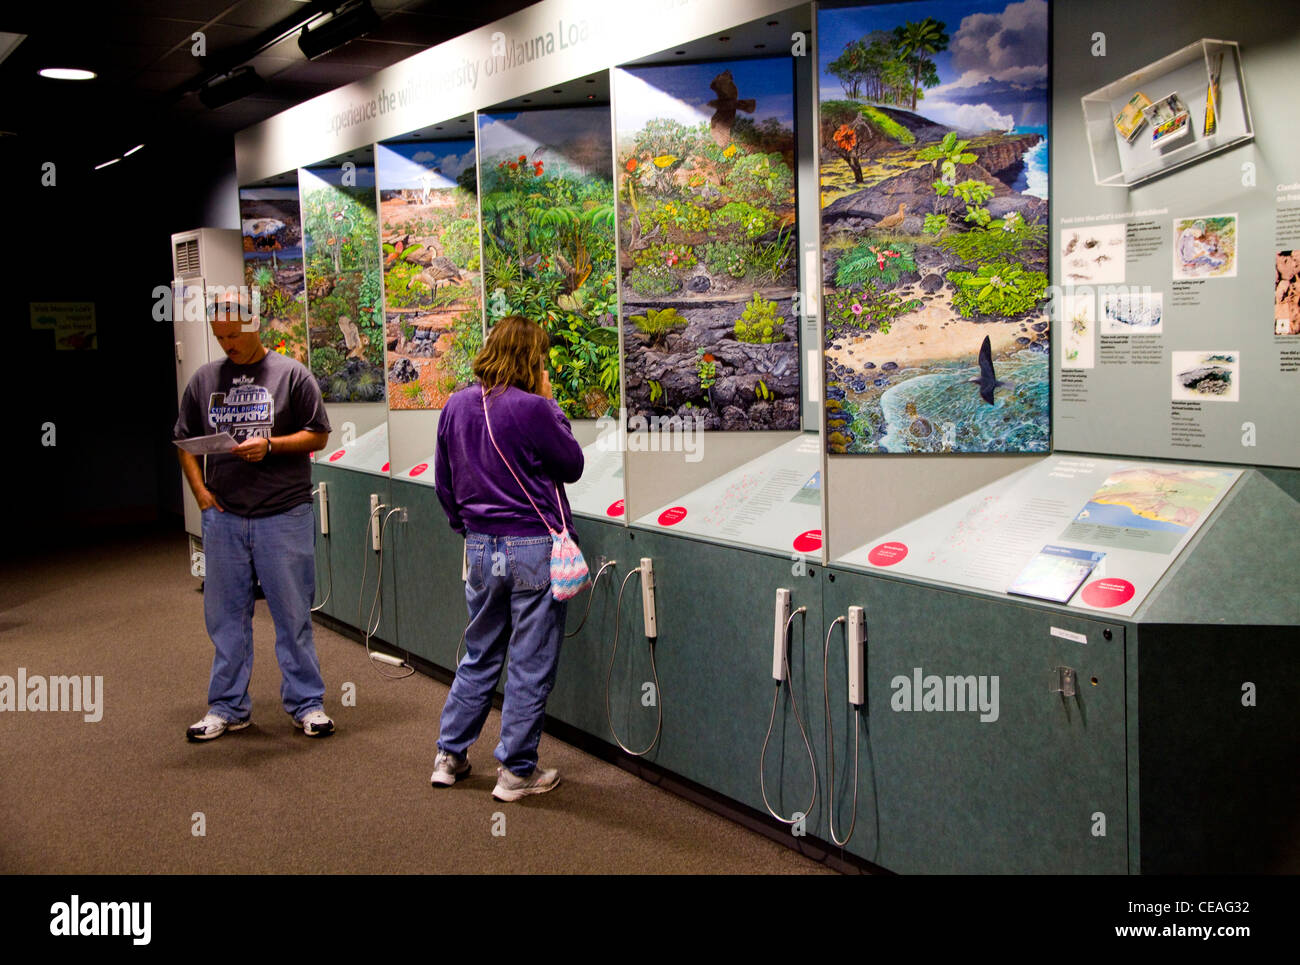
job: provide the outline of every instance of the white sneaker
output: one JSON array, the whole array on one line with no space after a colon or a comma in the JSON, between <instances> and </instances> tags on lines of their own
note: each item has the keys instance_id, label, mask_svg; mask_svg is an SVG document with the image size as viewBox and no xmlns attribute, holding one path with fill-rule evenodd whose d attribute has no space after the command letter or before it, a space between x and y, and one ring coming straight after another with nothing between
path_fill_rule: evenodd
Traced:
<instances>
[{"instance_id":1,"label":"white sneaker","mask_svg":"<svg viewBox=\"0 0 1300 965\"><path fill-rule=\"evenodd\" d=\"M445 751L440 750L436 756L434 769L430 780L433 787L448 787L453 785L457 780L470 772L471 766L467 759Z\"/></svg>"},{"instance_id":2,"label":"white sneaker","mask_svg":"<svg viewBox=\"0 0 1300 965\"><path fill-rule=\"evenodd\" d=\"M227 731L233 731L243 729L251 725L251 719L246 719L239 721L229 721L210 712L199 721L187 729L186 736L189 741L196 742L215 739Z\"/></svg>"},{"instance_id":3,"label":"white sneaker","mask_svg":"<svg viewBox=\"0 0 1300 965\"><path fill-rule=\"evenodd\" d=\"M295 726L303 730L307 737L323 737L332 734L334 730L334 722L320 708L309 712L299 719L294 720Z\"/></svg>"},{"instance_id":4,"label":"white sneaker","mask_svg":"<svg viewBox=\"0 0 1300 965\"><path fill-rule=\"evenodd\" d=\"M505 802L515 801L527 795L546 793L556 787L559 782L558 769L544 769L538 765L528 777L519 777L504 767L498 767L498 781L492 792L493 799Z\"/></svg>"}]
</instances>

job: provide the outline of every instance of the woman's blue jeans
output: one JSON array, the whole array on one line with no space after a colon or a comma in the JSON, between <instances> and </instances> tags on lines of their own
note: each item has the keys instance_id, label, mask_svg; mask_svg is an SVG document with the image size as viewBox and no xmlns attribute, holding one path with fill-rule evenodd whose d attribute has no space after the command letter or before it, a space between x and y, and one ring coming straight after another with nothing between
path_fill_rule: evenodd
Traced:
<instances>
[{"instance_id":1,"label":"woman's blue jeans","mask_svg":"<svg viewBox=\"0 0 1300 965\"><path fill-rule=\"evenodd\" d=\"M466 654L460 663L441 717L438 749L463 757L478 736L490 710L493 693L508 655L509 666L501 714L501 738L494 755L510 772L525 778L535 769L547 698L554 684L567 605L552 598L550 590L550 562L552 543L551 537L502 537L471 533L465 538L468 561L466 596L469 622L465 635Z\"/></svg>"},{"instance_id":2,"label":"woman's blue jeans","mask_svg":"<svg viewBox=\"0 0 1300 965\"><path fill-rule=\"evenodd\" d=\"M206 626L215 648L208 695L209 711L229 721L246 720L252 712L248 689L253 662L254 579L262 586L276 628L276 654L282 674L281 695L284 709L297 721L313 709L322 709L324 686L312 635L311 606L314 591L314 515L311 502L269 517L249 518L211 508L202 512L202 533L205 559L204 606Z\"/></svg>"}]
</instances>

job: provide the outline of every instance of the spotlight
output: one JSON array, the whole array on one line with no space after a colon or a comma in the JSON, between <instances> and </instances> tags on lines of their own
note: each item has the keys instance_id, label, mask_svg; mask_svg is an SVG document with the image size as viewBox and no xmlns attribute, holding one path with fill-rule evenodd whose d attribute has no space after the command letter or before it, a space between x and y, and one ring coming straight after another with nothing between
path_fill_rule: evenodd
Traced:
<instances>
[{"instance_id":1,"label":"spotlight","mask_svg":"<svg viewBox=\"0 0 1300 965\"><path fill-rule=\"evenodd\" d=\"M380 26L380 18L370 5L369 0L359 0L359 2L337 10L331 19L311 31L305 27L297 40L300 50L309 60L313 60L371 32Z\"/></svg>"},{"instance_id":2,"label":"spotlight","mask_svg":"<svg viewBox=\"0 0 1300 965\"><path fill-rule=\"evenodd\" d=\"M216 109L265 88L265 82L250 65L243 65L227 74L212 80L199 90L199 100L210 109Z\"/></svg>"},{"instance_id":3,"label":"spotlight","mask_svg":"<svg viewBox=\"0 0 1300 965\"><path fill-rule=\"evenodd\" d=\"M40 76L50 79L67 80L93 80L97 75L94 71L77 68L44 68L39 71Z\"/></svg>"}]
</instances>

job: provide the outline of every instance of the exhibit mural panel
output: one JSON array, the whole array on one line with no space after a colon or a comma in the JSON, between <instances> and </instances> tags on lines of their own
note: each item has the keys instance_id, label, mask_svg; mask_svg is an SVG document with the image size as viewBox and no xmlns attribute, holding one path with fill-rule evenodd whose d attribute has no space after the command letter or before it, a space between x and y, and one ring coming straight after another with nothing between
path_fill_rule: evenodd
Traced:
<instances>
[{"instance_id":1,"label":"exhibit mural panel","mask_svg":"<svg viewBox=\"0 0 1300 965\"><path fill-rule=\"evenodd\" d=\"M308 361L305 307L305 291L299 197L297 187L276 186L240 189L239 200L244 266L244 285L259 293L261 339L266 348L288 356L305 365Z\"/></svg>"},{"instance_id":2,"label":"exhibit mural panel","mask_svg":"<svg viewBox=\"0 0 1300 965\"><path fill-rule=\"evenodd\" d=\"M1055 441L1059 447L1082 451L1257 465L1300 466L1300 421L1291 414L1300 384L1300 262L1300 133L1290 119L1300 34L1278 26L1294 22L1294 5L1268 0L1248 5L1187 7L1169 0L1148 3L1144 16L1163 25L1160 31L1133 31L1131 8L1116 0L1057 6L1054 25L1053 171L1064 186L1053 206L1053 281L1061 290L1053 312L1066 343L1054 381Z\"/></svg>"},{"instance_id":3,"label":"exhibit mural panel","mask_svg":"<svg viewBox=\"0 0 1300 965\"><path fill-rule=\"evenodd\" d=\"M797 285L794 163L794 72L790 58L766 58L616 69L615 92L619 186L619 262L622 279L625 397L628 417L681 418L702 429L800 429L799 315L794 298Z\"/></svg>"},{"instance_id":4,"label":"exhibit mural panel","mask_svg":"<svg viewBox=\"0 0 1300 965\"><path fill-rule=\"evenodd\" d=\"M1046 452L1050 443L1049 385L1050 327L1044 304L1048 281L1047 123L1048 115L1048 8L1045 0L953 0L818 9L818 60L822 257L828 448L831 453L934 452Z\"/></svg>"},{"instance_id":5,"label":"exhibit mural panel","mask_svg":"<svg viewBox=\"0 0 1300 965\"><path fill-rule=\"evenodd\" d=\"M437 142L406 142L376 145L384 283L384 323L389 407L395 409L441 409L451 393L473 381L472 362L483 343L483 334L475 145L472 139Z\"/></svg>"},{"instance_id":6,"label":"exhibit mural panel","mask_svg":"<svg viewBox=\"0 0 1300 965\"><path fill-rule=\"evenodd\" d=\"M307 302L311 368L326 402L383 402L385 393L383 332L378 228L375 207L374 167L349 164L299 170L305 247Z\"/></svg>"},{"instance_id":7,"label":"exhibit mural panel","mask_svg":"<svg viewBox=\"0 0 1300 965\"><path fill-rule=\"evenodd\" d=\"M605 106L479 114L478 137L484 279L488 322L516 313L543 324L551 338L550 379L556 401L569 418L592 419L614 414L620 404L614 209L610 109Z\"/></svg>"},{"instance_id":8,"label":"exhibit mural panel","mask_svg":"<svg viewBox=\"0 0 1300 965\"><path fill-rule=\"evenodd\" d=\"M1106 611L1131 617L1242 474L1241 470L1219 467L1136 462L1068 455L1056 455L985 487L843 556L840 563L988 591L1043 599L1081 609Z\"/></svg>"}]
</instances>

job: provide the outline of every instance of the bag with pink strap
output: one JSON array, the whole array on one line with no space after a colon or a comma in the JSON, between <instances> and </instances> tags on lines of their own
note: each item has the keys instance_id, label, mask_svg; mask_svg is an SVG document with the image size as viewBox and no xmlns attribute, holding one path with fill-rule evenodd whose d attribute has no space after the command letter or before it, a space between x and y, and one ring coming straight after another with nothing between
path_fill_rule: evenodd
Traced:
<instances>
[{"instance_id":1,"label":"bag with pink strap","mask_svg":"<svg viewBox=\"0 0 1300 965\"><path fill-rule=\"evenodd\" d=\"M486 400L487 392L483 389L482 404L490 441L552 537L552 547L550 571L552 597L558 601L565 601L577 595L587 582L589 570L581 551L569 533L565 524L557 485L555 485L556 500L562 527L560 533L553 530L497 444L491 427Z\"/></svg>"}]
</instances>

